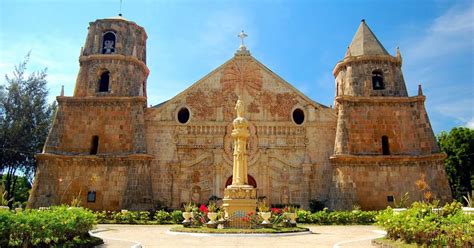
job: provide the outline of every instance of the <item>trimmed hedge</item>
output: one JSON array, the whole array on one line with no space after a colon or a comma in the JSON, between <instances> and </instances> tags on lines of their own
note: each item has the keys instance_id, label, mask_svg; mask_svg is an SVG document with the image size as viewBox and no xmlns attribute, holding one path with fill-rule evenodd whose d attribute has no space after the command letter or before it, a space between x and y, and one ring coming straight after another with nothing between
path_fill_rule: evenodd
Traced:
<instances>
[{"instance_id":1,"label":"trimmed hedge","mask_svg":"<svg viewBox=\"0 0 474 248\"><path fill-rule=\"evenodd\" d=\"M459 202L448 203L442 208L438 210L437 205L415 202L410 208L402 212L395 212L390 208L383 211L377 217L377 224L381 225L387 232L387 237L393 240L401 240L407 243L414 243L425 246L434 247L474 247L474 215L467 215L462 212L462 206Z\"/></svg>"},{"instance_id":2,"label":"trimmed hedge","mask_svg":"<svg viewBox=\"0 0 474 248\"><path fill-rule=\"evenodd\" d=\"M153 214L147 211L131 211L123 210L119 212L111 211L105 211L95 212L99 224L181 224L183 220L182 211L178 210L175 210L171 212L167 212L163 210L158 210Z\"/></svg>"},{"instance_id":3,"label":"trimmed hedge","mask_svg":"<svg viewBox=\"0 0 474 248\"><path fill-rule=\"evenodd\" d=\"M328 211L327 209L313 213L309 212L311 211L299 210L297 211L298 221L300 223L305 223L325 225L341 225L358 224L367 225L375 223L375 219L378 213L377 211L363 211L359 210L345 211Z\"/></svg>"},{"instance_id":4,"label":"trimmed hedge","mask_svg":"<svg viewBox=\"0 0 474 248\"><path fill-rule=\"evenodd\" d=\"M99 224L181 224L183 220L182 211L178 210L174 210L173 212L167 212L163 210L159 210L152 214L146 211L120 211L122 212L107 211L95 212ZM358 224L367 225L375 223L375 218L378 212L376 211L362 211L358 210L346 211L328 211L327 209L314 213L304 210L297 210L298 223L302 223L326 225L339 225Z\"/></svg>"},{"instance_id":5,"label":"trimmed hedge","mask_svg":"<svg viewBox=\"0 0 474 248\"><path fill-rule=\"evenodd\" d=\"M0 247L91 247L102 243L102 240L95 238L89 236L88 231L92 229L96 223L96 218L92 211L81 208L70 208L66 206L53 207L49 210L27 210L22 212L16 213L9 211L0 211Z\"/></svg>"}]
</instances>

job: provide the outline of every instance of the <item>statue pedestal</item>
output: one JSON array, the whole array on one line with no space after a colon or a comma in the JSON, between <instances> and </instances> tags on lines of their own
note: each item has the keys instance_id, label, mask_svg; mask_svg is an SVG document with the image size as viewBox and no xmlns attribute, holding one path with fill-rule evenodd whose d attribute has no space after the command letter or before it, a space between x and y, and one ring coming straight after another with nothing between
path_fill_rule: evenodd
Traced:
<instances>
[{"instance_id":1,"label":"statue pedestal","mask_svg":"<svg viewBox=\"0 0 474 248\"><path fill-rule=\"evenodd\" d=\"M247 185L231 185L224 189L223 207L225 210L225 215L229 222L228 223L229 227L238 228L250 228L251 223L243 220L247 215L247 213L254 212L252 213L256 214L257 201L257 190L253 186Z\"/></svg>"}]
</instances>

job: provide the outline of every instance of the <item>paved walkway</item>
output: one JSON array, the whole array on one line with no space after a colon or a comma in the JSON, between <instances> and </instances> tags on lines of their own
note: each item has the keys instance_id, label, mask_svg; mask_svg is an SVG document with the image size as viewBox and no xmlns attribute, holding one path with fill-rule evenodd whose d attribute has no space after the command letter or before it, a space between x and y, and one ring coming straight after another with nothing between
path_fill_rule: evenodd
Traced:
<instances>
[{"instance_id":1,"label":"paved walkway","mask_svg":"<svg viewBox=\"0 0 474 248\"><path fill-rule=\"evenodd\" d=\"M176 248L183 247L187 248L194 247L233 247L237 248L252 247L269 247L273 248L284 247L335 247L371 247L371 240L377 238L384 236L380 228L376 226L324 226L308 225L313 234L291 236L265 237L205 236L196 236L180 234L173 234L168 231L173 225L98 225L98 229L103 230L94 234L104 239L105 243L101 248L129 248L139 243L145 248L164 247L171 247Z\"/></svg>"}]
</instances>

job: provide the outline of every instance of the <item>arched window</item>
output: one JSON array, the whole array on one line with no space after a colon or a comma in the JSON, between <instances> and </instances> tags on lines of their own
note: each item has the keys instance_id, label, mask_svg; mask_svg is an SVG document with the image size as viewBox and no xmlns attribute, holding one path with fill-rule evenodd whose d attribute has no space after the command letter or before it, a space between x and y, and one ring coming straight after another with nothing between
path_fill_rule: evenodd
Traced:
<instances>
[{"instance_id":1,"label":"arched window","mask_svg":"<svg viewBox=\"0 0 474 248\"><path fill-rule=\"evenodd\" d=\"M372 73L372 79L373 89L376 90L381 90L385 89L384 81L383 78L383 74L381 70L374 70Z\"/></svg>"},{"instance_id":2,"label":"arched window","mask_svg":"<svg viewBox=\"0 0 474 248\"><path fill-rule=\"evenodd\" d=\"M99 139L99 137L97 136L93 136L92 139L91 147L90 151L90 155L96 155L98 151Z\"/></svg>"},{"instance_id":3,"label":"arched window","mask_svg":"<svg viewBox=\"0 0 474 248\"><path fill-rule=\"evenodd\" d=\"M115 52L116 38L115 32L109 31L105 33L104 33L103 37L102 50L102 54L111 54Z\"/></svg>"},{"instance_id":4,"label":"arched window","mask_svg":"<svg viewBox=\"0 0 474 248\"><path fill-rule=\"evenodd\" d=\"M389 140L387 136L382 136L382 154L385 155L390 155L389 142Z\"/></svg>"},{"instance_id":5,"label":"arched window","mask_svg":"<svg viewBox=\"0 0 474 248\"><path fill-rule=\"evenodd\" d=\"M100 77L99 88L99 92L108 92L109 90L109 86L110 72L108 71L103 71Z\"/></svg>"}]
</instances>

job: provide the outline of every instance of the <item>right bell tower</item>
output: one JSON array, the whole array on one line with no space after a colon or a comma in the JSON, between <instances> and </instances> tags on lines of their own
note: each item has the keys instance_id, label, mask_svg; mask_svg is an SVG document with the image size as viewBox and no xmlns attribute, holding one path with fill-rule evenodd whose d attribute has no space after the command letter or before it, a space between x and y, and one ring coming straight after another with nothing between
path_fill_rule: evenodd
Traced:
<instances>
[{"instance_id":1,"label":"right bell tower","mask_svg":"<svg viewBox=\"0 0 474 248\"><path fill-rule=\"evenodd\" d=\"M452 199L444 167L445 154L440 152L424 104L425 98L419 85L418 96L409 97L401 68L402 58L398 47L395 56L390 56L363 19L342 61L338 62L333 71L336 83L335 107L338 117L334 153L330 160L334 170L333 181L334 185L330 202L331 208L342 209L358 205L365 209L380 209L392 204L408 191L411 201L427 198L445 201Z\"/></svg>"}]
</instances>

